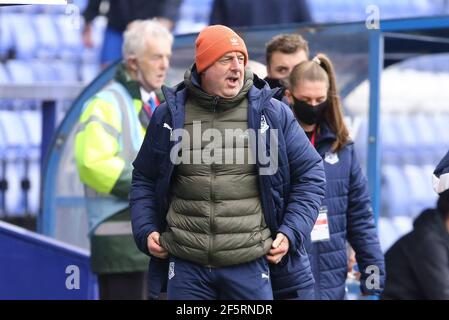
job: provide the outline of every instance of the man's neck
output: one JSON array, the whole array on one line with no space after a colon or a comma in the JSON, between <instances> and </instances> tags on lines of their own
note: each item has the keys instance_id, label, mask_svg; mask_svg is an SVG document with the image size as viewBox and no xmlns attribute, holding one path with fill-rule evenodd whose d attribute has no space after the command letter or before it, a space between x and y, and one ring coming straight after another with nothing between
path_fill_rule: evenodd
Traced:
<instances>
[{"instance_id":1,"label":"man's neck","mask_svg":"<svg viewBox=\"0 0 449 320\"><path fill-rule=\"evenodd\" d=\"M129 77L130 80L137 81L137 71L135 71L130 68L125 64L125 69L126 73Z\"/></svg>"}]
</instances>

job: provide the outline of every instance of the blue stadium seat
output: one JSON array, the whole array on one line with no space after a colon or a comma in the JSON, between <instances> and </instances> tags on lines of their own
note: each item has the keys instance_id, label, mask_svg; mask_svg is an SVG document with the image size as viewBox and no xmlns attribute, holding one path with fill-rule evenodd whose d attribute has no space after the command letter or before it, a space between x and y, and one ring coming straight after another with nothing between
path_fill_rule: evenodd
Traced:
<instances>
[{"instance_id":1,"label":"blue stadium seat","mask_svg":"<svg viewBox=\"0 0 449 320\"><path fill-rule=\"evenodd\" d=\"M428 193L431 188L430 180L431 182L431 176L424 176L421 166L411 165L405 165L403 169L409 189L409 216L414 217L418 215L422 210L429 207Z\"/></svg>"},{"instance_id":2,"label":"blue stadium seat","mask_svg":"<svg viewBox=\"0 0 449 320\"><path fill-rule=\"evenodd\" d=\"M75 0L73 1L74 5L75 5L79 8L82 13L87 6L88 2L88 1L89 0Z\"/></svg>"},{"instance_id":3,"label":"blue stadium seat","mask_svg":"<svg viewBox=\"0 0 449 320\"><path fill-rule=\"evenodd\" d=\"M399 237L399 233L394 224L392 218L384 217L379 217L377 226L378 228L379 239L381 248L384 253L391 247L398 238Z\"/></svg>"},{"instance_id":4,"label":"blue stadium seat","mask_svg":"<svg viewBox=\"0 0 449 320\"><path fill-rule=\"evenodd\" d=\"M353 137L355 145L355 150L362 168L366 167L367 159L367 154L368 132L368 123L366 117L360 116L356 116L352 118L352 122L353 130L358 130L353 133Z\"/></svg>"},{"instance_id":5,"label":"blue stadium seat","mask_svg":"<svg viewBox=\"0 0 449 320\"><path fill-rule=\"evenodd\" d=\"M18 12L20 12L22 14L36 14L44 11L47 6L48 5L40 5L34 4L32 5L26 5L18 6Z\"/></svg>"},{"instance_id":6,"label":"blue stadium seat","mask_svg":"<svg viewBox=\"0 0 449 320\"><path fill-rule=\"evenodd\" d=\"M2 84L6 84L10 83L10 78L8 73L4 65L0 62L0 87ZM3 108L7 107L10 103L11 102L5 99L0 99L0 109Z\"/></svg>"},{"instance_id":7,"label":"blue stadium seat","mask_svg":"<svg viewBox=\"0 0 449 320\"><path fill-rule=\"evenodd\" d=\"M26 156L28 163L27 177L30 183L30 188L27 195L28 212L33 215L37 215L40 205L40 186L41 158L40 149L42 138L40 133L42 130L42 113L38 110L25 110L20 113L22 122L26 130L27 142L27 151Z\"/></svg>"},{"instance_id":8,"label":"blue stadium seat","mask_svg":"<svg viewBox=\"0 0 449 320\"><path fill-rule=\"evenodd\" d=\"M58 33L56 29L56 25L53 20L54 18L53 16L46 14L38 14L34 15L32 21L36 30L36 33L38 37L38 45L37 56L40 58L53 58L57 56L59 52L60 48L60 42Z\"/></svg>"},{"instance_id":9,"label":"blue stadium seat","mask_svg":"<svg viewBox=\"0 0 449 320\"><path fill-rule=\"evenodd\" d=\"M395 119L391 115L385 114L387 115L382 115L380 122L381 148L382 163L392 165L396 165L402 162L401 158L403 154L399 147L401 142L396 129Z\"/></svg>"},{"instance_id":10,"label":"blue stadium seat","mask_svg":"<svg viewBox=\"0 0 449 320\"><path fill-rule=\"evenodd\" d=\"M327 12L326 7L327 1L323 0L316 0L312 1L308 1L308 4L311 15L314 21L319 22L323 22L327 21Z\"/></svg>"},{"instance_id":11,"label":"blue stadium seat","mask_svg":"<svg viewBox=\"0 0 449 320\"><path fill-rule=\"evenodd\" d=\"M12 83L17 84L30 84L34 83L35 80L34 75L32 70L26 62L18 60L9 60L6 64L6 69L8 70L10 77Z\"/></svg>"},{"instance_id":12,"label":"blue stadium seat","mask_svg":"<svg viewBox=\"0 0 449 320\"><path fill-rule=\"evenodd\" d=\"M382 215L390 217L399 216L405 216L410 215L410 210L409 206L410 200L410 194L408 182L401 167L389 164L386 164L381 167L382 176L381 197L382 202L381 205Z\"/></svg>"},{"instance_id":13,"label":"blue stadium seat","mask_svg":"<svg viewBox=\"0 0 449 320\"><path fill-rule=\"evenodd\" d=\"M100 67L98 64L92 63L84 63L81 69L81 78L84 83L90 83L100 72Z\"/></svg>"},{"instance_id":14,"label":"blue stadium seat","mask_svg":"<svg viewBox=\"0 0 449 320\"><path fill-rule=\"evenodd\" d=\"M396 150L401 153L401 158L404 164L408 164L419 165L419 159L415 156L422 151L417 141L420 139L416 130L411 122L410 116L403 114L394 116L393 124L396 130Z\"/></svg>"},{"instance_id":15,"label":"blue stadium seat","mask_svg":"<svg viewBox=\"0 0 449 320\"><path fill-rule=\"evenodd\" d=\"M13 37L13 42L16 53L18 59L29 59L35 56L36 50L38 45L37 40L37 35L33 26L30 22L34 16L26 14L11 14L9 21L11 25Z\"/></svg>"},{"instance_id":16,"label":"blue stadium seat","mask_svg":"<svg viewBox=\"0 0 449 320\"><path fill-rule=\"evenodd\" d=\"M449 112L446 113L440 113L430 116L432 125L435 129L437 133L439 146L438 144L437 148L437 152L439 155L442 149L447 151L449 148L449 137L448 132L449 116ZM444 154L444 152L440 155L438 161Z\"/></svg>"},{"instance_id":17,"label":"blue stadium seat","mask_svg":"<svg viewBox=\"0 0 449 320\"><path fill-rule=\"evenodd\" d=\"M430 116L428 114L421 113L409 116L410 118L409 124L412 129L416 132L416 147L417 149L415 155L418 160L419 165L431 164L435 161L433 157L436 149L440 148L441 143L439 142L439 138L437 133L435 129L432 125Z\"/></svg>"},{"instance_id":18,"label":"blue stadium seat","mask_svg":"<svg viewBox=\"0 0 449 320\"><path fill-rule=\"evenodd\" d=\"M10 81L8 73L5 68L3 64L1 62L0 64L0 84L6 84Z\"/></svg>"},{"instance_id":19,"label":"blue stadium seat","mask_svg":"<svg viewBox=\"0 0 449 320\"><path fill-rule=\"evenodd\" d=\"M66 11L67 5L47 5L49 6L45 6L44 10L43 10L46 14L57 15L64 15Z\"/></svg>"},{"instance_id":20,"label":"blue stadium seat","mask_svg":"<svg viewBox=\"0 0 449 320\"><path fill-rule=\"evenodd\" d=\"M33 71L27 63L27 62L19 60L9 60L5 65L10 77L10 84L31 84L35 83L36 79ZM10 105L17 108L26 107L31 107L35 106L39 103L34 100L21 100L17 99L10 102Z\"/></svg>"},{"instance_id":21,"label":"blue stadium seat","mask_svg":"<svg viewBox=\"0 0 449 320\"><path fill-rule=\"evenodd\" d=\"M379 217L378 224L379 241L380 241L381 248L384 253L400 238L408 232L412 231L413 227L413 218L406 216L397 216L392 218L384 217Z\"/></svg>"},{"instance_id":22,"label":"blue stadium seat","mask_svg":"<svg viewBox=\"0 0 449 320\"><path fill-rule=\"evenodd\" d=\"M22 189L21 183L26 174L26 152L27 138L23 124L18 114L12 111L0 111L0 125L2 128L4 135L5 148L4 151L4 158L6 161L6 179L8 183L8 188L5 194L5 209L7 214L13 216L22 215L26 212L25 203L25 194Z\"/></svg>"},{"instance_id":23,"label":"blue stadium seat","mask_svg":"<svg viewBox=\"0 0 449 320\"><path fill-rule=\"evenodd\" d=\"M82 61L89 63L99 63L100 59L100 53L103 41L105 28L106 28L107 21L102 17L98 17L93 20L92 25L92 37L94 45L94 48L83 48L82 55ZM83 46L81 41L80 43L82 47Z\"/></svg>"},{"instance_id":24,"label":"blue stadium seat","mask_svg":"<svg viewBox=\"0 0 449 320\"><path fill-rule=\"evenodd\" d=\"M179 19L176 24L176 27L174 33L177 34L181 34L190 33L194 32L199 31L205 27L209 22L209 17L211 9L212 1L210 0L184 0L181 5L180 10Z\"/></svg>"},{"instance_id":25,"label":"blue stadium seat","mask_svg":"<svg viewBox=\"0 0 449 320\"><path fill-rule=\"evenodd\" d=\"M37 61L29 62L28 64L32 71L35 79L38 82L47 82L58 81L59 79L53 66L53 62L51 63L50 63L46 61L39 61L41 60Z\"/></svg>"},{"instance_id":26,"label":"blue stadium seat","mask_svg":"<svg viewBox=\"0 0 449 320\"><path fill-rule=\"evenodd\" d=\"M55 62L54 62L53 66L56 71L56 75L59 81L68 82L79 82L79 67L72 62L62 61L57 61Z\"/></svg>"},{"instance_id":27,"label":"blue stadium seat","mask_svg":"<svg viewBox=\"0 0 449 320\"><path fill-rule=\"evenodd\" d=\"M13 37L11 25L10 20L10 15L6 14L1 11L0 24L0 57L5 56L6 56L7 52L13 47Z\"/></svg>"},{"instance_id":28,"label":"blue stadium seat","mask_svg":"<svg viewBox=\"0 0 449 320\"><path fill-rule=\"evenodd\" d=\"M4 179L6 179L5 175L6 173L6 157L5 153L6 147L6 143L4 135L4 131L2 126L0 126L0 179L1 183L4 183ZM5 194L2 188L0 188L0 219L4 218L5 212L5 200L4 202Z\"/></svg>"},{"instance_id":29,"label":"blue stadium seat","mask_svg":"<svg viewBox=\"0 0 449 320\"><path fill-rule=\"evenodd\" d=\"M60 46L60 50L59 55L64 60L78 60L82 52L82 45L81 30L78 30L72 26L69 22L68 17L64 15L58 15L54 17L54 23L56 24L57 28Z\"/></svg>"}]
</instances>

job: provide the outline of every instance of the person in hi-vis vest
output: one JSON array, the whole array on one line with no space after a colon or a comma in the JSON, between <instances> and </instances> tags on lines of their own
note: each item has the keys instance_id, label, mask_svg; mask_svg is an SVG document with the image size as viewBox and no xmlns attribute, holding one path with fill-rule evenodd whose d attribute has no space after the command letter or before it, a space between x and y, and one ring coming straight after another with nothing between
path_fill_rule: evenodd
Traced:
<instances>
[{"instance_id":1,"label":"person in hi-vis vest","mask_svg":"<svg viewBox=\"0 0 449 320\"><path fill-rule=\"evenodd\" d=\"M163 99L160 89L165 79L169 65L173 36L165 27L153 20L138 20L131 23L124 33L123 54L123 62L118 66L114 79L85 104L80 117L75 142L75 157L80 178L85 186L91 248L91 268L99 277L100 299L141 299L146 297L146 275L148 267L148 257L138 251L133 239L131 229L128 198L132 169L131 163L134 159L140 147L151 116L157 106Z\"/></svg>"}]
</instances>

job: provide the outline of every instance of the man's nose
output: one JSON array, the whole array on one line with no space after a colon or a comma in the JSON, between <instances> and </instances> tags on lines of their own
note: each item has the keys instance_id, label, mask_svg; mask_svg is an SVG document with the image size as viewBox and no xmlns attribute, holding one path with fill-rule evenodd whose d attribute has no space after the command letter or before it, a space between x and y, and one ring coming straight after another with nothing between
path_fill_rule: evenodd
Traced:
<instances>
[{"instance_id":1,"label":"man's nose","mask_svg":"<svg viewBox=\"0 0 449 320\"><path fill-rule=\"evenodd\" d=\"M163 69L164 70L169 68L169 59L168 57L164 57L163 59L162 57L161 66L160 64L161 69Z\"/></svg>"},{"instance_id":2,"label":"man's nose","mask_svg":"<svg viewBox=\"0 0 449 320\"><path fill-rule=\"evenodd\" d=\"M240 62L238 57L234 57L231 61L231 68L234 69L238 69L240 66Z\"/></svg>"}]
</instances>

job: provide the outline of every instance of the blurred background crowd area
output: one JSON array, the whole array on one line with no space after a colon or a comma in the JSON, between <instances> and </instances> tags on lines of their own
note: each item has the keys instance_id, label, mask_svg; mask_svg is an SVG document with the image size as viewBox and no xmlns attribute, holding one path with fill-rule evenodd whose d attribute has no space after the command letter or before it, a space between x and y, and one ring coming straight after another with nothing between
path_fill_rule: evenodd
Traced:
<instances>
[{"instance_id":1,"label":"blurred background crowd area","mask_svg":"<svg viewBox=\"0 0 449 320\"><path fill-rule=\"evenodd\" d=\"M381 243L384 250L403 234L411 229L413 219L424 207L434 207L436 197L431 186L431 174L437 162L449 148L449 137L447 125L449 121L449 79L449 54L414 57L385 70L382 79L381 114L382 156L382 204L379 221ZM76 84L82 87L88 85L101 71L100 55L107 18L108 2L102 1L100 13L92 22L92 47L86 47L81 39L84 22L81 16L77 27L77 15L67 11L67 6L32 5L0 7L0 91L3 85L32 85L38 83ZM38 99L4 99L0 93L0 219L35 229L35 218L40 209L41 175L42 113L43 101ZM374 4L379 10L381 19L390 19L433 16L449 14L449 0L312 0L304 2L310 15L301 22L323 24L365 21L368 7ZM195 33L210 23L214 10L214 0L182 0L179 5L173 29L177 41L182 41L184 34ZM367 124L365 104L359 104L368 94L368 81L364 81L345 96L343 103L347 113L351 118L354 137L362 164L366 165L367 149ZM58 102L56 123L61 122L73 99L63 99ZM73 5L82 13L88 4L88 0L74 0ZM181 80L180 73L171 71L168 83L172 85ZM263 54L256 60L264 63ZM257 50L262 53L265 48L261 47ZM251 13L239 12L244 16Z\"/></svg>"}]
</instances>

